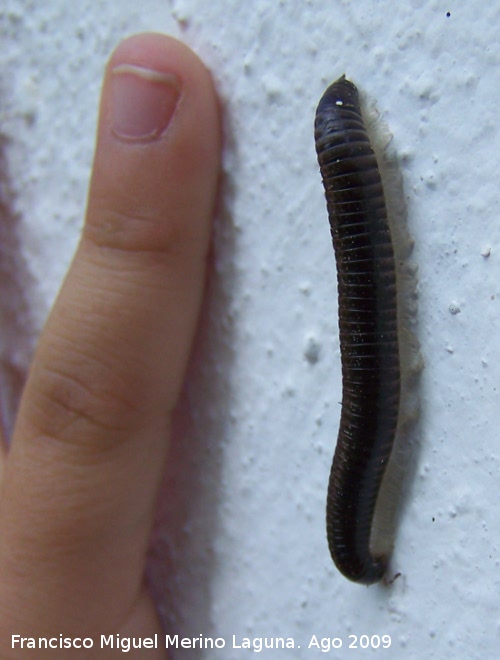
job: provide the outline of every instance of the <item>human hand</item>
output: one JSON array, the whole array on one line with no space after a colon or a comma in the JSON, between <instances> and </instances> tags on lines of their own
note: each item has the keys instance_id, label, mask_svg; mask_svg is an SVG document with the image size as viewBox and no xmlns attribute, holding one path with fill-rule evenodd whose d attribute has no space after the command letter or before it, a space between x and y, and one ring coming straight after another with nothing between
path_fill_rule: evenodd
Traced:
<instances>
[{"instance_id":1,"label":"human hand","mask_svg":"<svg viewBox=\"0 0 500 660\"><path fill-rule=\"evenodd\" d=\"M21 401L10 450L3 462L0 508L0 657L23 658L28 652L12 645L12 637L95 638L94 651L67 651L62 657L113 657L122 651L98 651L101 633L144 638L161 632L154 607L144 585L145 558L156 498L166 458L171 413L177 401L195 329L204 286L205 268L219 167L220 137L217 105L210 77L196 56L183 44L157 33L131 37L118 46L107 67L101 101L98 136L85 225L78 250L41 337ZM166 650L147 651L146 658L164 657ZM39 650L32 657L46 657Z\"/></svg>"}]
</instances>

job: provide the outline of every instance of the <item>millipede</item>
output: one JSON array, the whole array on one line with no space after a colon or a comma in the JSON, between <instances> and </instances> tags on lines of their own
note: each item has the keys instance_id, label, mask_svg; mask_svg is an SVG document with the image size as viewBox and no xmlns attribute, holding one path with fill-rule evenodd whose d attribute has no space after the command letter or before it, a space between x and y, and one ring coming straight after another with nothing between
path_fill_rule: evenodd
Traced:
<instances>
[{"instance_id":1,"label":"millipede","mask_svg":"<svg viewBox=\"0 0 500 660\"><path fill-rule=\"evenodd\" d=\"M403 425L401 400L404 393L402 367L406 352L400 348L400 326L397 260L379 167L363 120L358 91L354 84L343 76L327 88L317 107L315 122L315 144L324 187L337 271L339 337L342 374L342 401L338 437L329 479L326 512L327 541L332 558L341 573L349 579L365 585L380 581L386 572L392 548L392 539L383 537L387 530L379 530L385 523L374 523L383 483L397 434ZM406 409L403 416L410 417Z\"/></svg>"}]
</instances>

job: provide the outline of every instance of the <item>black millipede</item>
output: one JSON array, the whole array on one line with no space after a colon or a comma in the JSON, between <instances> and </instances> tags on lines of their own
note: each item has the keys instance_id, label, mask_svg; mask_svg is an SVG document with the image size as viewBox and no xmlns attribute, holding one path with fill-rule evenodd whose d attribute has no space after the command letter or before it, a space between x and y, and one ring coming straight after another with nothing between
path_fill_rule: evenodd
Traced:
<instances>
[{"instance_id":1,"label":"black millipede","mask_svg":"<svg viewBox=\"0 0 500 660\"><path fill-rule=\"evenodd\" d=\"M398 336L398 306L396 260L379 167L363 121L358 93L354 84L343 76L327 88L318 105L315 121L315 143L326 199L337 270L339 333L342 374L342 403L338 437L329 480L326 512L328 545L334 562L341 573L351 580L365 584L380 581L387 569L391 543L382 550L373 547L372 531L377 501L395 439L400 409L401 387L400 352Z\"/></svg>"}]
</instances>

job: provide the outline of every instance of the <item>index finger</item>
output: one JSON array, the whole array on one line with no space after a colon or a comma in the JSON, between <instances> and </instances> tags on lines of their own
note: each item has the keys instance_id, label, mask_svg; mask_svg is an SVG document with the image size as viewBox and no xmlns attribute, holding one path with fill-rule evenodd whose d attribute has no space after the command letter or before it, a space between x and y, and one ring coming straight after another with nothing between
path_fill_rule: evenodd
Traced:
<instances>
[{"instance_id":1,"label":"index finger","mask_svg":"<svg viewBox=\"0 0 500 660\"><path fill-rule=\"evenodd\" d=\"M196 56L179 42L159 35L141 35L125 41L114 53L107 68L102 97L97 144L86 222L79 248L39 343L22 400L5 473L0 508L0 629L19 617L17 629L31 634L57 624L59 630L113 629L140 591L145 555L155 500L165 458L170 415L178 396L194 332L203 289L205 268L218 172L220 142L217 106L210 77ZM143 113L144 103L154 107L147 118Z\"/></svg>"}]
</instances>

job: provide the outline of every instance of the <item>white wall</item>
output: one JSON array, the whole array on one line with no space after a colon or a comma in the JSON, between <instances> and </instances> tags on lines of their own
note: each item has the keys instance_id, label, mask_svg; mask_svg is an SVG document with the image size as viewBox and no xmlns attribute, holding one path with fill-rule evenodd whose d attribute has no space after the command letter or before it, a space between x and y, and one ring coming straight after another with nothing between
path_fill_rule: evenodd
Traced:
<instances>
[{"instance_id":1,"label":"white wall","mask_svg":"<svg viewBox=\"0 0 500 660\"><path fill-rule=\"evenodd\" d=\"M500 280L499 151L500 4L427 1L256 0L247 2L189 0L51 1L4 0L0 9L2 48L0 95L3 196L9 221L2 248L10 276L3 274L4 318L1 338L3 354L10 354L21 371L71 258L80 230L90 167L101 73L109 52L122 36L145 29L174 33L193 47L212 70L223 104L226 137L223 194L215 229L214 260L203 322L178 420L178 430L150 563L153 587L169 630L187 636L211 635L227 639L226 650L213 652L179 651L175 658L244 658L250 653L232 648L232 637L292 636L301 649L263 651L260 657L278 659L291 657L394 658L492 657L498 634L500 518L496 511L500 479L499 423L500 349L498 338ZM426 367L422 375L422 414L392 565L403 574L391 587L361 587L344 580L332 565L325 542L324 505L329 469L338 427L341 387L337 330L335 268L313 138L314 110L325 85L344 72L374 101L392 131L404 181L419 277L419 333ZM350 635L391 635L389 650L347 649ZM343 651L334 655L307 648L312 635L342 638ZM320 348L317 362L306 359L311 341ZM12 387L12 370L3 376Z\"/></svg>"}]
</instances>

